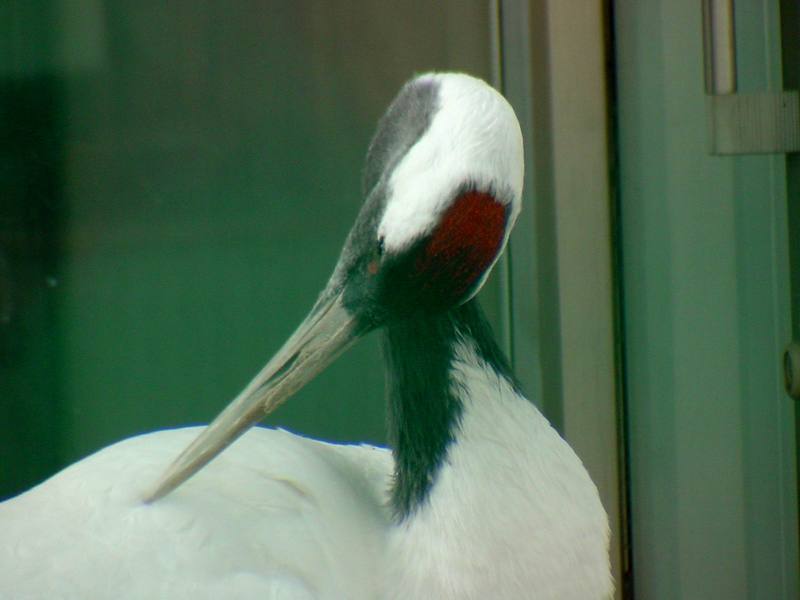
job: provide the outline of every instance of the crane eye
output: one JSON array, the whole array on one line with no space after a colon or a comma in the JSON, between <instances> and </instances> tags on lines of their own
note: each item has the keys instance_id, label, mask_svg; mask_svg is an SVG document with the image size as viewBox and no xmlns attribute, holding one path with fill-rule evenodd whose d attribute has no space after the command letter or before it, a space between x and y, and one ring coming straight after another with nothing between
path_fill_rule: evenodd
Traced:
<instances>
[{"instance_id":1,"label":"crane eye","mask_svg":"<svg viewBox=\"0 0 800 600\"><path fill-rule=\"evenodd\" d=\"M384 253L384 243L383 238L379 238L373 257L367 265L367 271L369 275L376 275L380 269L380 263Z\"/></svg>"}]
</instances>

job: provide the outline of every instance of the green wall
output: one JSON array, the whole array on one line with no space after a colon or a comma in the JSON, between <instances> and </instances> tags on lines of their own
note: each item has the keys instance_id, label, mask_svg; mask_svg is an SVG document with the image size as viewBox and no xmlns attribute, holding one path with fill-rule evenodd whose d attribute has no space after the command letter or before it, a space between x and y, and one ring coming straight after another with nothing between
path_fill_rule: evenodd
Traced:
<instances>
[{"instance_id":1,"label":"green wall","mask_svg":"<svg viewBox=\"0 0 800 600\"><path fill-rule=\"evenodd\" d=\"M461 69L489 79L491 74L489 13L485 2L404 3L238 2L174 2L162 4L89 0L72 3L16 0L5 4L0 73L2 114L17 133L0 141L8 166L0 175L3 217L0 221L0 435L0 497L16 493L82 456L123 437L155 429L207 422L235 395L299 323L325 283L361 201L361 165L375 122L402 83L416 72L434 69ZM383 374L377 336L372 335L271 416L267 422L327 440L384 441ZM500 294L494 279L482 296L495 320Z\"/></svg>"}]
</instances>

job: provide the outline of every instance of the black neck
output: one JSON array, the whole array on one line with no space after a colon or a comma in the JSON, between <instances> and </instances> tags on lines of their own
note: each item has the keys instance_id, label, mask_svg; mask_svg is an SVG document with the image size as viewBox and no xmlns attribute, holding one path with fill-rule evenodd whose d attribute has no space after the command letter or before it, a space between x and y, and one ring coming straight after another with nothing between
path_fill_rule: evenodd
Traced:
<instances>
[{"instance_id":1,"label":"black neck","mask_svg":"<svg viewBox=\"0 0 800 600\"><path fill-rule=\"evenodd\" d=\"M455 309L435 315L422 315L388 326L383 340L388 369L389 434L395 458L395 477L392 493L392 502L396 517L401 520L409 515L426 500L449 446L457 436L463 408L462 401L451 380L451 371L457 342L471 343L482 360L507 379L516 389L516 384L504 356L494 340L490 326L485 319L477 301L473 299Z\"/></svg>"}]
</instances>

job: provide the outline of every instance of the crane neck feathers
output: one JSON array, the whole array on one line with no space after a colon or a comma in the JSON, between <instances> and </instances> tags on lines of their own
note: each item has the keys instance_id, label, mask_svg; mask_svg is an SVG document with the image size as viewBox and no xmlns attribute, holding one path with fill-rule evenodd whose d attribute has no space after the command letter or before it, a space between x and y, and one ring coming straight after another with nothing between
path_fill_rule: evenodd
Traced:
<instances>
[{"instance_id":1,"label":"crane neck feathers","mask_svg":"<svg viewBox=\"0 0 800 600\"><path fill-rule=\"evenodd\" d=\"M455 375L457 363L464 355L460 350L469 345L473 350L472 355L509 384L514 391L520 391L504 356L494 340L491 329L476 300L472 299L454 309L434 315L419 315L387 327L384 337L384 351L388 365L388 386L389 440L395 456L395 469L391 500L396 519L401 521L413 514L426 500L433 486L448 449L457 440L462 415L464 411L464 381Z\"/></svg>"}]
</instances>

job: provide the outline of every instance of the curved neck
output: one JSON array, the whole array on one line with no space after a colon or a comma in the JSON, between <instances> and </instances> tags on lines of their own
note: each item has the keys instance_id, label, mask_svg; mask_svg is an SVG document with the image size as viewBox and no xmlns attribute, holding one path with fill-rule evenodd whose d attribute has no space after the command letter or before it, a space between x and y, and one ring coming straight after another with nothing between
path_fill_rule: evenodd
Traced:
<instances>
[{"instance_id":1,"label":"curved neck","mask_svg":"<svg viewBox=\"0 0 800 600\"><path fill-rule=\"evenodd\" d=\"M453 367L459 345L468 344L474 347L479 360L506 380L516 389L517 385L477 301L473 299L455 309L435 315L421 315L387 327L384 336L384 351L388 365L389 438L395 458L395 476L391 499L396 518L402 520L414 512L426 499L435 482L449 446L456 441L464 408L460 386L452 380Z\"/></svg>"}]
</instances>

